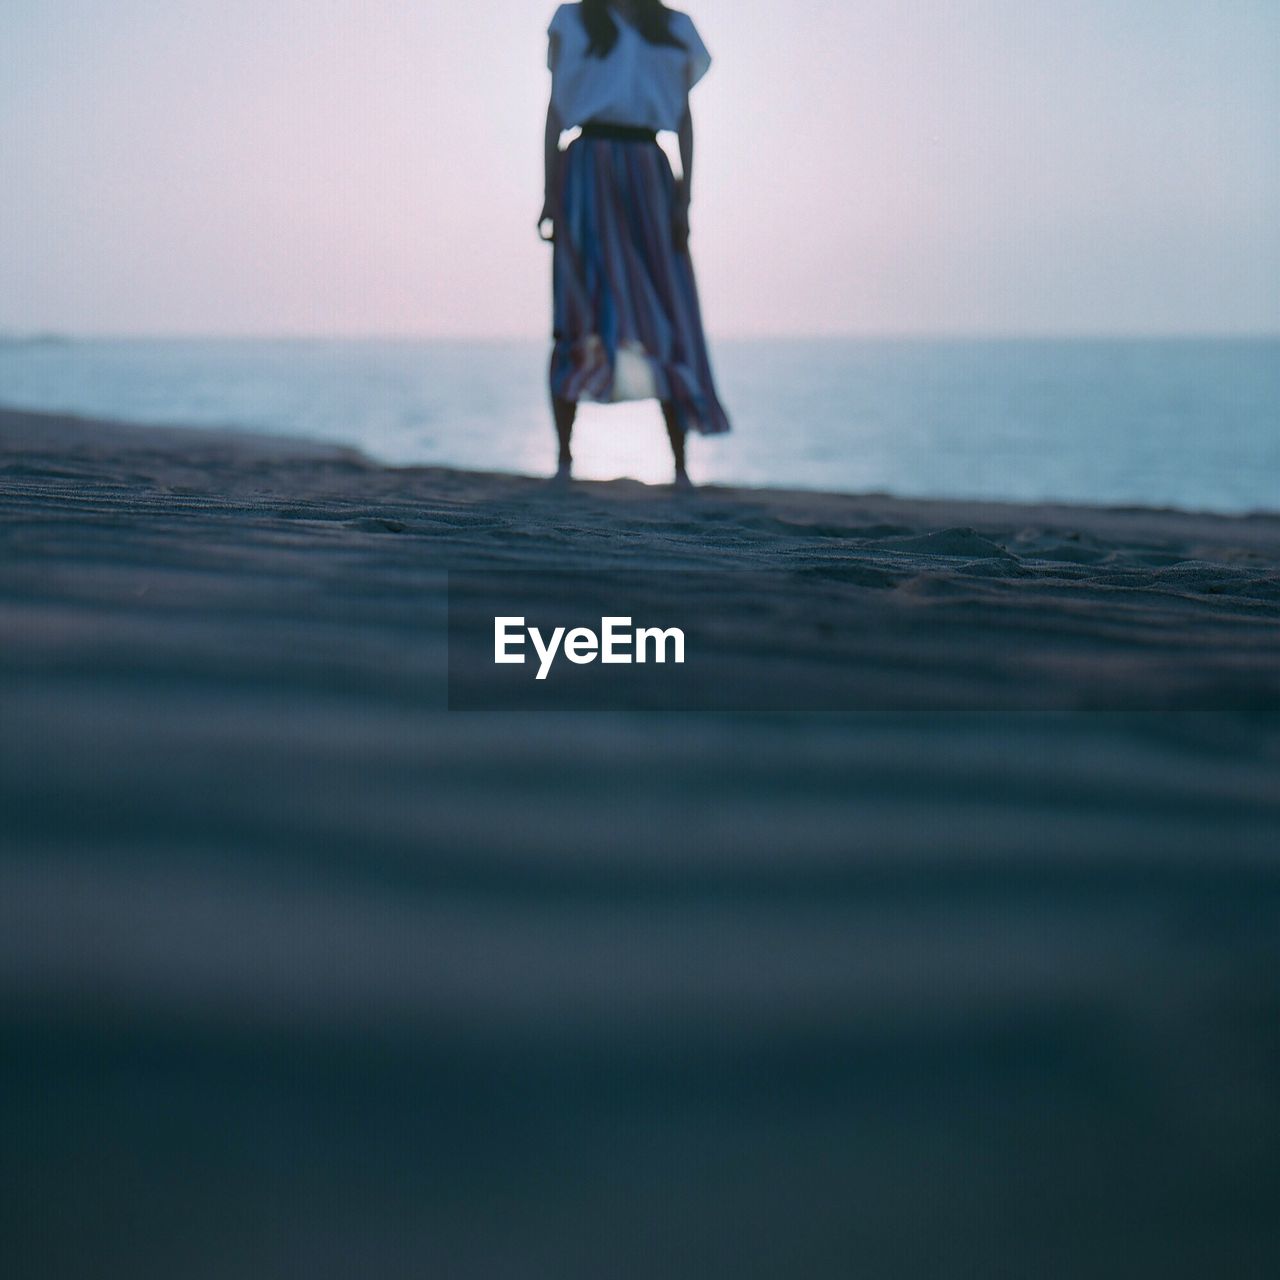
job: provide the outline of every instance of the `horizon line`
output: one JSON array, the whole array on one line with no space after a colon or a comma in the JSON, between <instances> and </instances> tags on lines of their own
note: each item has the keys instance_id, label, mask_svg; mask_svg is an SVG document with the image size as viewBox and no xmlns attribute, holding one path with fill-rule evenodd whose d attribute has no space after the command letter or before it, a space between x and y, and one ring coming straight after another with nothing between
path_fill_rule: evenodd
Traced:
<instances>
[{"instance_id":1,"label":"horizon line","mask_svg":"<svg viewBox=\"0 0 1280 1280\"><path fill-rule=\"evenodd\" d=\"M879 341L1139 341L1280 340L1280 329L1240 329L1060 330L898 330L732 331L711 333L713 342L858 340ZM25 331L0 329L0 344L26 345L95 341L235 341L301 342L316 341L357 342L446 342L455 343L538 342L552 343L552 336L518 332L458 333L418 331L335 331L267 330L241 332L225 330L82 330L34 329Z\"/></svg>"}]
</instances>

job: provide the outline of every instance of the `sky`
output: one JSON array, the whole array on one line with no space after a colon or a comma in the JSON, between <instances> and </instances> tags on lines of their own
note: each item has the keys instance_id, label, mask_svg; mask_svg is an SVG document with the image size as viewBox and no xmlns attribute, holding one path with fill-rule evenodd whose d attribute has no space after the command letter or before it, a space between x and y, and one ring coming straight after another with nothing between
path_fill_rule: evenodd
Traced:
<instances>
[{"instance_id":1,"label":"sky","mask_svg":"<svg viewBox=\"0 0 1280 1280\"><path fill-rule=\"evenodd\" d=\"M691 241L707 329L718 334L1075 334L1280 332L1280 3L1261 0L687 0L714 64L692 96L697 143ZM221 0L7 0L0 8L0 331L123 334L548 335L550 250L536 238L546 93L545 28L555 5L537 0Z\"/></svg>"}]
</instances>

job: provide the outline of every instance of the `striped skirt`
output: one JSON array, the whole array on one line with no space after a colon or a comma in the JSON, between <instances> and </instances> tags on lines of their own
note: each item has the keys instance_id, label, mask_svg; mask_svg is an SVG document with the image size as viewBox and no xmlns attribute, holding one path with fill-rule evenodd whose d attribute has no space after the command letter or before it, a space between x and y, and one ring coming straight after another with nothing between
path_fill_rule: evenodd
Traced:
<instances>
[{"instance_id":1,"label":"striped skirt","mask_svg":"<svg viewBox=\"0 0 1280 1280\"><path fill-rule=\"evenodd\" d=\"M676 249L671 226L677 185L665 153L656 142L578 136L561 156L560 216L555 227L553 254L554 345L550 369L551 394L566 400L613 401L654 397L671 403L681 430L713 434L729 431L729 421L717 397L708 358L689 249Z\"/></svg>"}]
</instances>

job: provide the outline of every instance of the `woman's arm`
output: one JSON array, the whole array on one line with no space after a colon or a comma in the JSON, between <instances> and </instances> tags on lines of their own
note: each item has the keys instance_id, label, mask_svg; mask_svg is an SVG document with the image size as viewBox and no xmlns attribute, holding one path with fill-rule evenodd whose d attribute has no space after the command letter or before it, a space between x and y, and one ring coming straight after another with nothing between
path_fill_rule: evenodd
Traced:
<instances>
[{"instance_id":1,"label":"woman's arm","mask_svg":"<svg viewBox=\"0 0 1280 1280\"><path fill-rule=\"evenodd\" d=\"M559 170L560 166L559 137L562 130L562 123L554 104L554 96L549 97L544 134L544 198L542 211L539 216L538 225L540 235L543 223L548 220L553 224L547 239L554 239L556 222L558 217ZM546 63L554 76L560 45L560 36L555 26L562 12L558 9L549 31L548 58Z\"/></svg>"},{"instance_id":2,"label":"woman's arm","mask_svg":"<svg viewBox=\"0 0 1280 1280\"><path fill-rule=\"evenodd\" d=\"M689 231L688 211L691 200L691 186L694 152L694 133L691 113L687 101L678 131L678 140L682 177L677 189L676 207L673 212L673 234L677 249L684 250L687 246Z\"/></svg>"},{"instance_id":3,"label":"woman's arm","mask_svg":"<svg viewBox=\"0 0 1280 1280\"><path fill-rule=\"evenodd\" d=\"M691 200L691 183L694 153L694 136L691 112L687 101L678 132L679 151L682 173L682 194L686 208Z\"/></svg>"},{"instance_id":4,"label":"woman's arm","mask_svg":"<svg viewBox=\"0 0 1280 1280\"><path fill-rule=\"evenodd\" d=\"M558 179L560 162L559 139L561 131L561 122L553 102L549 100L544 133L544 198L542 211L539 217L539 226L548 219L554 224L558 215L557 209L559 184Z\"/></svg>"}]
</instances>

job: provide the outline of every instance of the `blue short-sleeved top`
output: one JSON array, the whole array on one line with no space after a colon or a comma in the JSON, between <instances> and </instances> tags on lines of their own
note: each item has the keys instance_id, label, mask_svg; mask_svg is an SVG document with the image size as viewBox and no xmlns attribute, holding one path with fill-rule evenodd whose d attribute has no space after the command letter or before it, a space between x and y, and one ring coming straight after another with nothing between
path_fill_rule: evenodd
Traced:
<instances>
[{"instance_id":1,"label":"blue short-sleeved top","mask_svg":"<svg viewBox=\"0 0 1280 1280\"><path fill-rule=\"evenodd\" d=\"M579 4L561 4L549 24L548 66L553 73L552 100L564 128L572 128L591 120L663 130L677 130L685 110L687 94L707 71L712 60L689 15L672 9L670 31L685 47L651 44L615 10L611 12L618 28L618 38L605 58L588 55L589 38L581 19Z\"/></svg>"}]
</instances>

